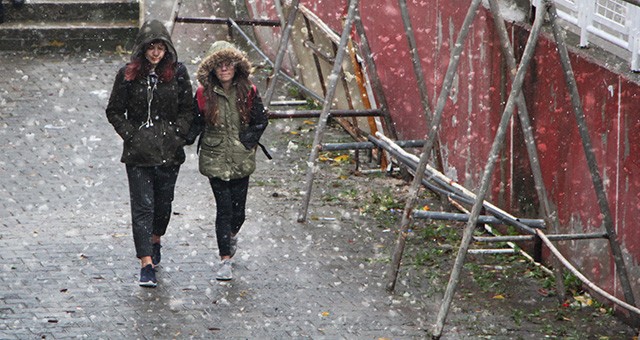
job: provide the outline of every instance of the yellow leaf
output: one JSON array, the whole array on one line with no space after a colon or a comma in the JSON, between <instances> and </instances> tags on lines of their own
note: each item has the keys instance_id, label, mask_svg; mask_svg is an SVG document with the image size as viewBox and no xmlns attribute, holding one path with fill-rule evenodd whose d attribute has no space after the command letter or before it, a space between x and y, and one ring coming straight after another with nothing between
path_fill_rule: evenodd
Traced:
<instances>
[{"instance_id":1,"label":"yellow leaf","mask_svg":"<svg viewBox=\"0 0 640 340\"><path fill-rule=\"evenodd\" d=\"M314 125L317 124L313 121L308 120L304 120L303 123L309 125Z\"/></svg>"},{"instance_id":2,"label":"yellow leaf","mask_svg":"<svg viewBox=\"0 0 640 340\"><path fill-rule=\"evenodd\" d=\"M344 154L339 156L338 156L334 158L334 161L339 162L344 162L349 160L350 156L348 154Z\"/></svg>"},{"instance_id":3,"label":"yellow leaf","mask_svg":"<svg viewBox=\"0 0 640 340\"><path fill-rule=\"evenodd\" d=\"M57 40L52 40L54 41L50 41L49 45L53 47L61 47L65 45L65 43Z\"/></svg>"},{"instance_id":4,"label":"yellow leaf","mask_svg":"<svg viewBox=\"0 0 640 340\"><path fill-rule=\"evenodd\" d=\"M297 131L290 131L290 134L296 135L299 134Z\"/></svg>"},{"instance_id":5,"label":"yellow leaf","mask_svg":"<svg viewBox=\"0 0 640 340\"><path fill-rule=\"evenodd\" d=\"M493 299L505 299L505 298L502 294L498 294L494 296L493 295Z\"/></svg>"},{"instance_id":6,"label":"yellow leaf","mask_svg":"<svg viewBox=\"0 0 640 340\"><path fill-rule=\"evenodd\" d=\"M322 312L321 315L324 317L326 317L330 315L330 313L325 311L326 312Z\"/></svg>"},{"instance_id":7,"label":"yellow leaf","mask_svg":"<svg viewBox=\"0 0 640 340\"><path fill-rule=\"evenodd\" d=\"M429 211L430 209L431 208L427 205L426 205L422 207L422 210L425 211Z\"/></svg>"}]
</instances>

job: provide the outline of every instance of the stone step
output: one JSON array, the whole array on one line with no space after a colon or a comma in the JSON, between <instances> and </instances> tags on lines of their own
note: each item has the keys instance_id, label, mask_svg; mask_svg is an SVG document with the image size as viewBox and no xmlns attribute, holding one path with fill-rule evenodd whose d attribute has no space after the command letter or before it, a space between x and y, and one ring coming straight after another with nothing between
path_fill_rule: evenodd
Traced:
<instances>
[{"instance_id":1,"label":"stone step","mask_svg":"<svg viewBox=\"0 0 640 340\"><path fill-rule=\"evenodd\" d=\"M138 21L140 16L140 5L139 1L124 0L28 0L25 4L19 8L15 8L5 0L5 22L43 21L48 22L85 21L89 22L102 21L129 21L133 20Z\"/></svg>"},{"instance_id":2,"label":"stone step","mask_svg":"<svg viewBox=\"0 0 640 340\"><path fill-rule=\"evenodd\" d=\"M85 50L93 50L97 51L114 50L119 46L125 49L131 48L139 27L141 12L141 0L28 0L22 7L16 8L5 1L5 22L0 25L0 50L11 51L22 51L26 50L38 52L63 51L69 52Z\"/></svg>"}]
</instances>

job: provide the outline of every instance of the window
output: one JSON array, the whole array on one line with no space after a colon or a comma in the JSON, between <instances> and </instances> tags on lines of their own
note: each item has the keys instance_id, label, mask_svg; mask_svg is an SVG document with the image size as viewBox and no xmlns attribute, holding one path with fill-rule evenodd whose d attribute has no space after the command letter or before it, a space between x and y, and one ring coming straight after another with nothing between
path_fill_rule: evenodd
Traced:
<instances>
[{"instance_id":1,"label":"window","mask_svg":"<svg viewBox=\"0 0 640 340\"><path fill-rule=\"evenodd\" d=\"M553 0L556 5L558 16L568 24L568 28L575 31L580 37L580 47L587 47L591 42L625 59L630 61L630 66L633 71L640 71L640 7L633 4L637 1L625 0ZM542 0L532 0L532 4L536 5Z\"/></svg>"}]
</instances>

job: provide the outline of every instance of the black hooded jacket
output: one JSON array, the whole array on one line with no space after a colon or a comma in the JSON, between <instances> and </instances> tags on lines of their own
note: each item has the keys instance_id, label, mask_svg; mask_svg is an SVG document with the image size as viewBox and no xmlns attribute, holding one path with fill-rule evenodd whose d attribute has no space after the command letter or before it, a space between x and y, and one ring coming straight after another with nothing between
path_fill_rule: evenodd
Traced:
<instances>
[{"instance_id":1,"label":"black hooded jacket","mask_svg":"<svg viewBox=\"0 0 640 340\"><path fill-rule=\"evenodd\" d=\"M177 165L182 164L186 158L183 147L186 143L185 139L194 115L192 87L186 67L177 61L177 54L167 30L161 22L155 20L142 25L132 53L133 58L144 56L147 46L155 40L162 40L167 47L163 61L175 68L174 77L167 81L149 77L139 77L133 80L126 80L125 75L127 66L123 66L117 74L106 110L107 119L123 139L123 150L121 161L129 165L144 166Z\"/></svg>"}]
</instances>

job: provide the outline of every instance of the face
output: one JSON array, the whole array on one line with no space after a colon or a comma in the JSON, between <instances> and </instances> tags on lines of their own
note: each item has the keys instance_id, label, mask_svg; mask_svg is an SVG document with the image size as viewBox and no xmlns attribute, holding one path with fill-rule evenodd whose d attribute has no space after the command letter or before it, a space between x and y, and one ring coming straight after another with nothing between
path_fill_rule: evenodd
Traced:
<instances>
[{"instance_id":1,"label":"face","mask_svg":"<svg viewBox=\"0 0 640 340\"><path fill-rule=\"evenodd\" d=\"M219 79L222 84L230 84L232 81L234 77L235 73L235 64L233 63L221 63L215 65L215 70L217 78Z\"/></svg>"},{"instance_id":2,"label":"face","mask_svg":"<svg viewBox=\"0 0 640 340\"><path fill-rule=\"evenodd\" d=\"M163 42L159 41L155 41L148 45L145 55L146 59L154 66L158 65L158 64L163 58L165 54L166 50L166 46Z\"/></svg>"}]
</instances>

